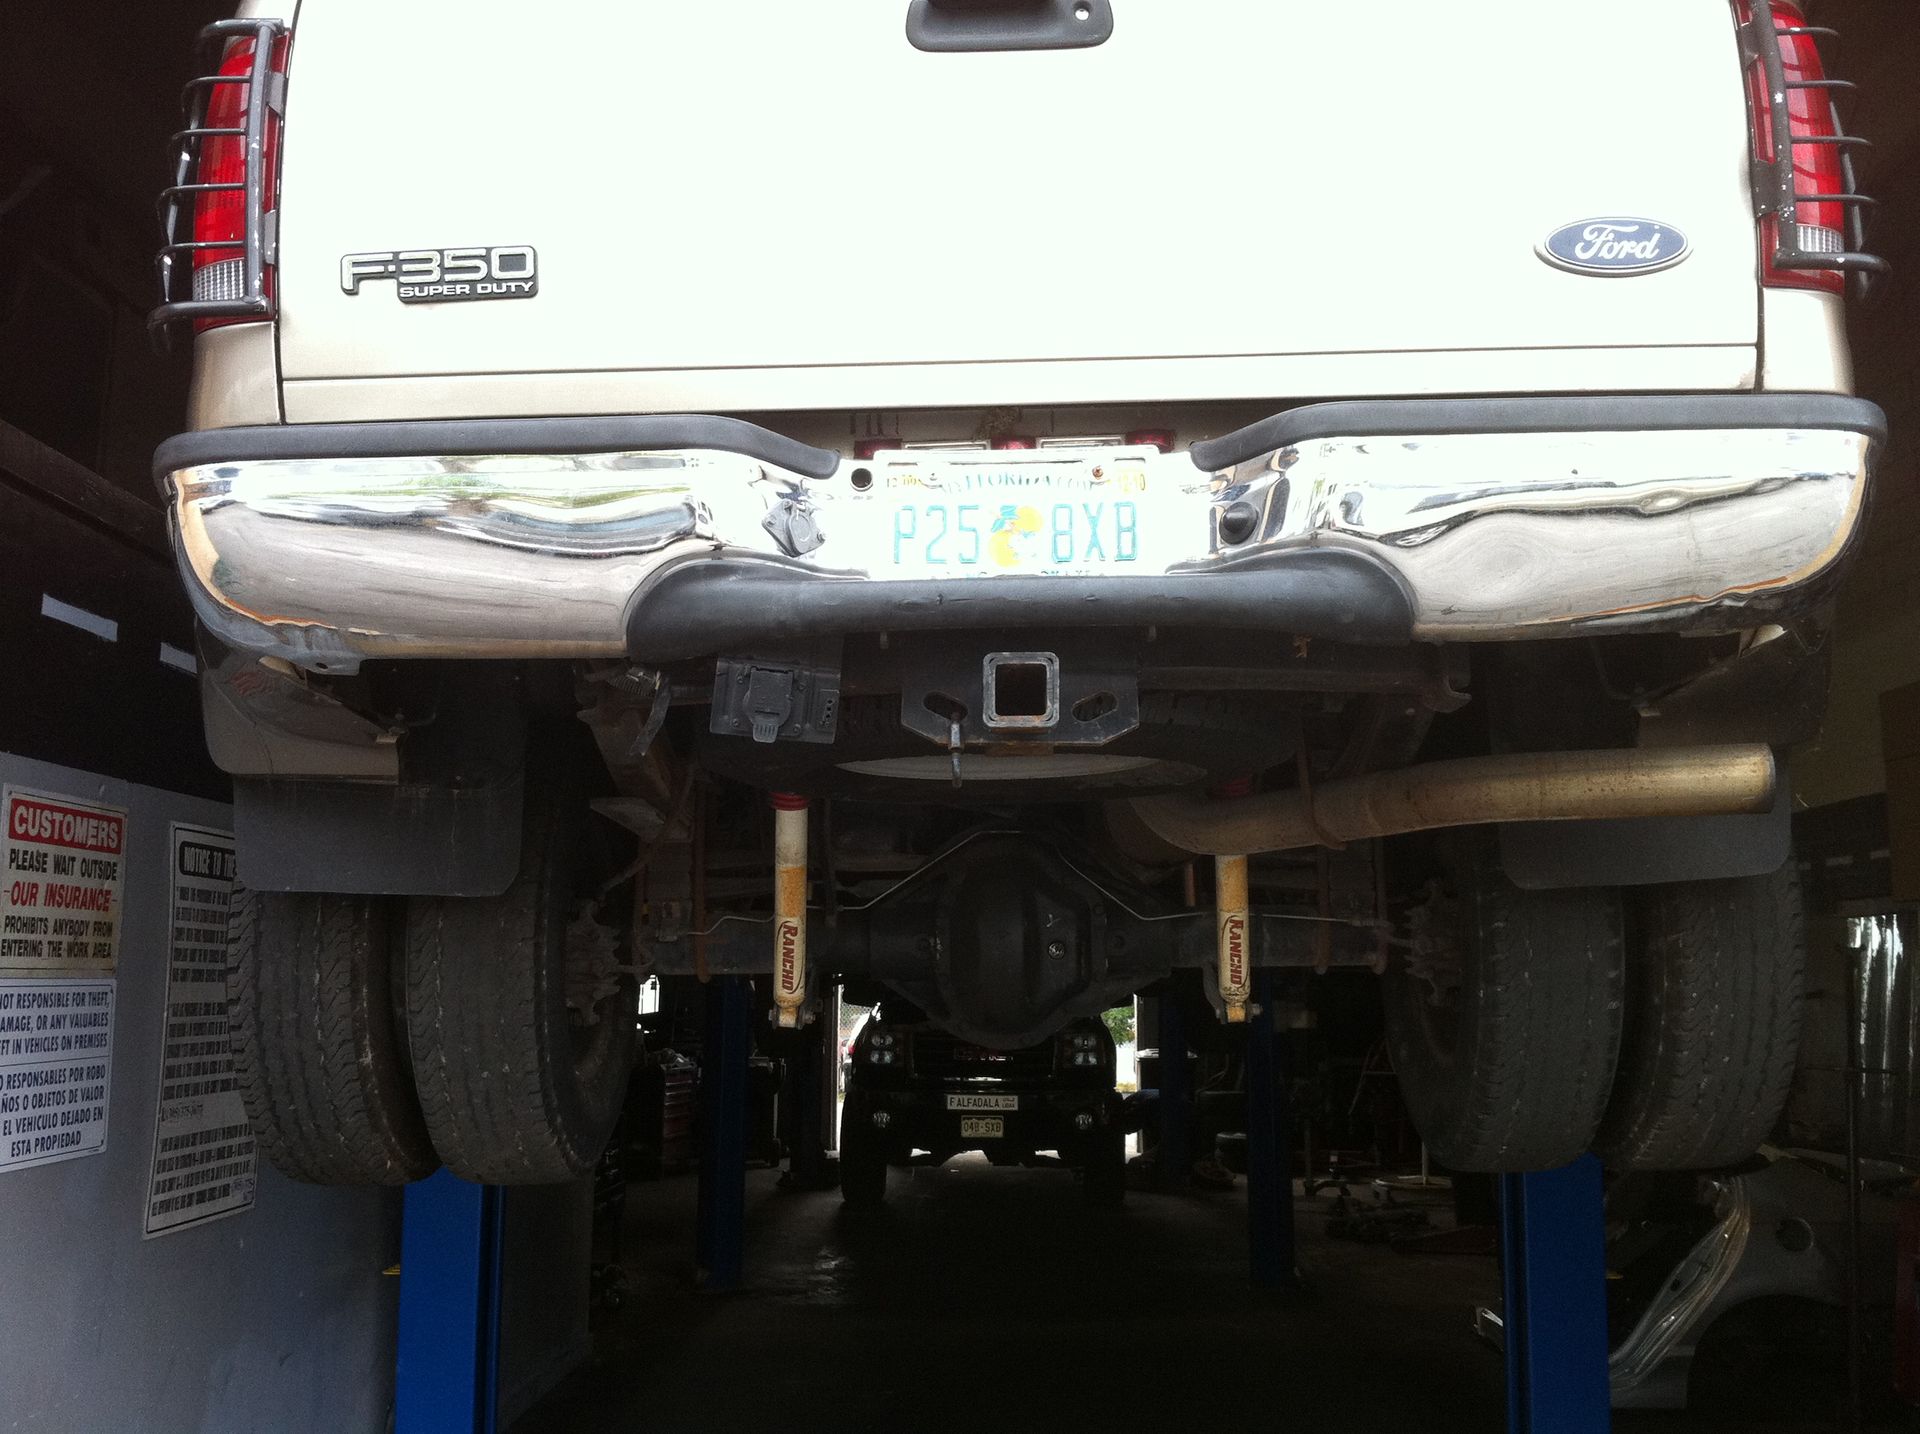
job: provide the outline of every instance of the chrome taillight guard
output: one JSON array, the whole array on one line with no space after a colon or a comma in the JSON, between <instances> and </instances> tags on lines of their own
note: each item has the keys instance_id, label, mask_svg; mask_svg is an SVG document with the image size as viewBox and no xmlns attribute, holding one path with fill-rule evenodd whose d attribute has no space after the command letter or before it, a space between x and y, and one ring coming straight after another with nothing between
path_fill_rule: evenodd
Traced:
<instances>
[{"instance_id":1,"label":"chrome taillight guard","mask_svg":"<svg viewBox=\"0 0 1920 1434\"><path fill-rule=\"evenodd\" d=\"M1837 37L1838 31L1822 26L1778 24L1766 0L1754 0L1751 17L1739 26L1744 66L1760 63L1765 79L1766 121L1772 144L1773 159L1752 158L1752 184L1757 218L1773 217L1782 242L1771 259L1775 269L1839 271L1847 276L1856 296L1864 295L1871 276L1888 272L1887 261L1865 250L1863 209L1876 201L1856 192L1851 150L1870 147L1869 140L1842 133L1836 105L1834 115L1835 135L1797 137L1793 134L1789 92L1813 89L1831 94L1856 88L1849 80L1788 80L1779 42L1782 36ZM1845 207L1847 249L1834 252L1814 252L1788 240L1799 236L1798 205L1815 202L1833 203ZM1797 186L1794 161L1795 144L1836 147L1843 182L1839 193L1801 193Z\"/></svg>"},{"instance_id":2,"label":"chrome taillight guard","mask_svg":"<svg viewBox=\"0 0 1920 1434\"><path fill-rule=\"evenodd\" d=\"M279 19L231 19L210 23L200 34L201 47L213 50L216 72L190 79L183 92L183 109L189 124L175 135L175 182L163 189L157 202L165 240L156 258L161 302L149 315L149 330L163 348L170 341L172 324L194 319L268 317L272 307L266 288L266 267L273 262L275 243L268 208L266 138L268 114L280 115L284 107L284 76L273 69L274 51L288 27ZM196 241L192 236L197 195L217 191L242 191L244 231L240 241ZM192 298L192 254L203 249L237 251L244 262L240 295L223 298ZM244 176L240 182L202 183L194 179L202 145L210 136L238 139L245 148ZM213 128L204 123L215 86L244 83L250 87L242 126ZM245 75L219 74L218 61L228 42L237 39L253 40L252 65Z\"/></svg>"}]
</instances>

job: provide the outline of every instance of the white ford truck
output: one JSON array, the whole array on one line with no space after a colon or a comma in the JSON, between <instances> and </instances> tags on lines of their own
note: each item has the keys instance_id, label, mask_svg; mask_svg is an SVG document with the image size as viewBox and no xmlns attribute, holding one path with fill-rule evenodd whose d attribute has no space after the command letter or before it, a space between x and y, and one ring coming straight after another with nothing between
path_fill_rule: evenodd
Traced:
<instances>
[{"instance_id":1,"label":"white ford truck","mask_svg":"<svg viewBox=\"0 0 1920 1434\"><path fill-rule=\"evenodd\" d=\"M212 29L169 191L158 327L193 347L190 428L157 451L181 572L201 623L206 736L234 786L241 881L229 976L238 1060L263 1148L290 1174L328 1182L566 1179L596 1159L631 1063L634 983L648 974L760 977L775 1030L806 1027L826 981L861 984L978 1048L1025 1052L1148 986L1213 1007L1222 1034L1337 982L1379 979L1394 1069L1435 1157L1461 1170L1542 1169L1593 1151L1622 1168L1704 1167L1744 1157L1777 1117L1795 1053L1804 958L1781 754L1820 720L1826 600L1861 525L1882 414L1849 394L1845 295L1874 274L1820 35L1784 0L1676 0L1632 42L1600 37L1584 7L1488 0L1471 15L1412 0L1360 7L1269 0L873 0L590 4L559 19L474 1L411 5L401 68L374 0L256 0Z\"/></svg>"}]
</instances>

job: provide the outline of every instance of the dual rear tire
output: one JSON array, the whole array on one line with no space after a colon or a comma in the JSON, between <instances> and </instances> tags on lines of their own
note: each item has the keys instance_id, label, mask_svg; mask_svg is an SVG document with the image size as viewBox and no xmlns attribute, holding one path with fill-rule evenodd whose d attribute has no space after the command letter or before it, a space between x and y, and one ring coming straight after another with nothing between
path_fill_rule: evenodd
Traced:
<instances>
[{"instance_id":1,"label":"dual rear tire","mask_svg":"<svg viewBox=\"0 0 1920 1434\"><path fill-rule=\"evenodd\" d=\"M635 1037L631 992L619 970L620 936L580 907L575 879L584 805L531 793L521 867L508 891L494 898L436 897L411 900L407 920L406 1011L414 1074L425 1124L445 1165L466 1179L496 1184L559 1183L592 1169L602 1153L624 1099Z\"/></svg>"},{"instance_id":2,"label":"dual rear tire","mask_svg":"<svg viewBox=\"0 0 1920 1434\"><path fill-rule=\"evenodd\" d=\"M229 911L228 1009L237 1080L260 1150L278 1170L296 1179L319 1184L386 1185L405 1183L430 1173L440 1164L415 1097L404 1024L398 1017L401 944L393 902L371 897L236 890Z\"/></svg>"},{"instance_id":3,"label":"dual rear tire","mask_svg":"<svg viewBox=\"0 0 1920 1434\"><path fill-rule=\"evenodd\" d=\"M462 1178L488 1184L559 1183L590 1170L601 1155L624 1097L634 1041L631 985L619 965L620 934L597 924L579 896L585 804L562 784L529 792L520 871L507 891L496 897L371 898L294 893L237 892L229 927L229 1004L238 1079L260 1147L283 1174L321 1184L395 1184L420 1178L442 1163Z\"/></svg>"},{"instance_id":4,"label":"dual rear tire","mask_svg":"<svg viewBox=\"0 0 1920 1434\"><path fill-rule=\"evenodd\" d=\"M1465 833L1447 847L1446 873L1416 917L1413 959L1395 959L1382 982L1388 1044L1414 1124L1437 1160L1459 1171L1514 1172L1555 1168L1591 1150L1616 1170L1707 1169L1743 1160L1768 1135L1785 1101L1798 1042L1804 959L1797 876L1791 863L1768 876L1631 889L1523 890L1504 877L1489 833Z\"/></svg>"},{"instance_id":5,"label":"dual rear tire","mask_svg":"<svg viewBox=\"0 0 1920 1434\"><path fill-rule=\"evenodd\" d=\"M617 962L618 937L586 915L579 896L584 805L561 786L530 793L521 869L505 894L486 898L415 898L405 909L390 898L237 891L229 923L229 1010L237 1079L262 1152L288 1176L322 1184L401 1184L445 1165L477 1183L563 1182L593 1167L623 1099L633 1048L632 991ZM1798 1043L1804 963L1799 891L1793 865L1761 877L1613 891L1523 891L1505 878L1487 834L1470 832L1451 844L1446 878L1425 903L1416 960L1395 960L1382 980L1388 1042L1413 1121L1437 1159L1456 1170L1503 1172L1556 1168L1591 1150L1619 1170L1699 1169L1737 1163L1768 1135L1786 1098ZM840 1167L846 1203L873 1207L885 1198L886 1157L857 1092L849 1092ZM1089 1204L1113 1204L1124 1181L1098 1150L1083 1174Z\"/></svg>"},{"instance_id":6,"label":"dual rear tire","mask_svg":"<svg viewBox=\"0 0 1920 1434\"><path fill-rule=\"evenodd\" d=\"M1744 1159L1769 1136L1788 1096L1798 1049L1804 988L1805 938L1797 871L1791 861L1775 873L1751 878L1681 883L1641 890L1629 911L1628 927L1633 943L1626 988L1626 1019L1612 1099L1593 1143L1594 1152L1613 1168L1629 1170L1686 1170L1730 1165Z\"/></svg>"}]
</instances>

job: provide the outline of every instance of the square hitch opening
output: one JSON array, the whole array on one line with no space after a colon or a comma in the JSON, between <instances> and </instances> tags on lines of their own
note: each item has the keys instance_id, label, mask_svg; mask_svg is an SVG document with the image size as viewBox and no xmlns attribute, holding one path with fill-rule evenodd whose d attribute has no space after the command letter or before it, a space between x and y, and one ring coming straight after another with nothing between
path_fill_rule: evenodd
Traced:
<instances>
[{"instance_id":1,"label":"square hitch opening","mask_svg":"<svg viewBox=\"0 0 1920 1434\"><path fill-rule=\"evenodd\" d=\"M989 729L1049 729L1058 724L1060 713L1060 672L1057 654L1047 652L998 652L985 655L983 671L983 723Z\"/></svg>"}]
</instances>

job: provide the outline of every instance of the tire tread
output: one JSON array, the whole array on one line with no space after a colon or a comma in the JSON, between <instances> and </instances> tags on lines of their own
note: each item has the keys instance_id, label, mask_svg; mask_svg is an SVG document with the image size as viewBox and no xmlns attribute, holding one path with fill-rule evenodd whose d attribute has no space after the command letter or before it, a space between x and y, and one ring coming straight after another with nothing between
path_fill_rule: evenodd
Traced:
<instances>
[{"instance_id":1,"label":"tire tread","mask_svg":"<svg viewBox=\"0 0 1920 1434\"><path fill-rule=\"evenodd\" d=\"M1467 918L1455 1049L1438 1053L1426 1038L1415 1003L1426 999L1425 987L1406 972L1392 968L1384 991L1390 1050L1409 1112L1435 1158L1452 1169L1471 1172L1519 1172L1557 1168L1585 1154L1606 1110L1622 1035L1624 964L1623 922L1617 895L1605 889L1521 890L1506 879L1486 833L1459 836L1448 847Z\"/></svg>"},{"instance_id":2,"label":"tire tread","mask_svg":"<svg viewBox=\"0 0 1920 1434\"><path fill-rule=\"evenodd\" d=\"M575 1069L567 1025L564 958L564 913L556 932L553 915L567 906L569 874L565 821L577 815L563 800L533 801L531 793L521 871L501 896L417 898L410 906L406 946L407 1022L422 1113L439 1156L456 1174L479 1183L514 1184L564 1182L589 1170L598 1162L624 1095L630 1036L586 1088Z\"/></svg>"},{"instance_id":3,"label":"tire tread","mask_svg":"<svg viewBox=\"0 0 1920 1434\"><path fill-rule=\"evenodd\" d=\"M1742 1161L1769 1135L1789 1092L1797 1055L1804 991L1805 941L1797 873L1791 862L1778 872L1758 877L1682 883L1649 889L1640 902L1642 941L1630 974L1628 1034L1609 1112L1595 1143L1595 1151L1614 1168L1645 1170L1704 1169Z\"/></svg>"},{"instance_id":4,"label":"tire tread","mask_svg":"<svg viewBox=\"0 0 1920 1434\"><path fill-rule=\"evenodd\" d=\"M377 899L303 893L262 893L236 886L228 915L228 1008L236 1081L260 1150L282 1173L309 1183L346 1185L399 1184L425 1176L436 1164L392 1023L384 910Z\"/></svg>"}]
</instances>

